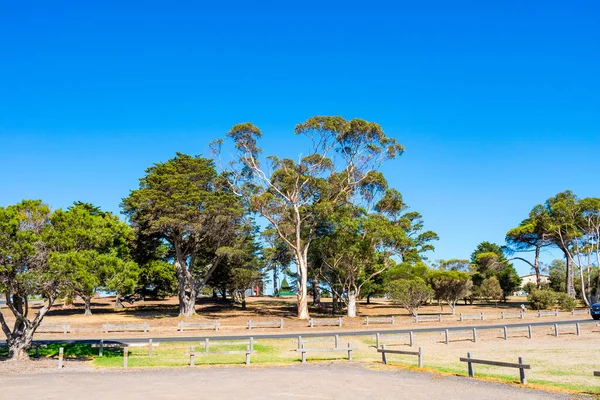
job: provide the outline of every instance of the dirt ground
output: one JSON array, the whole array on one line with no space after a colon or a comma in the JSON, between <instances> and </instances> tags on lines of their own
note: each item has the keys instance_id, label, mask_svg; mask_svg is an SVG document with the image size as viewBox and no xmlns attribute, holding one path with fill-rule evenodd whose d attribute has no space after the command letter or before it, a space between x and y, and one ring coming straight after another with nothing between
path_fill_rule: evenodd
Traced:
<instances>
[{"instance_id":1,"label":"dirt ground","mask_svg":"<svg viewBox=\"0 0 600 400\"><path fill-rule=\"evenodd\" d=\"M124 309L114 309L114 298L95 298L92 304L93 316L83 316L83 303L76 302L74 307L64 308L59 304L54 306L45 318L42 325L69 324L71 329L68 338L86 338L143 336L140 332L102 334L103 323L149 323L151 337L189 335L190 331L183 333L177 333L177 324L182 318L178 317L177 298L171 298L160 301L139 301L132 305L125 303ZM308 332L329 331L336 328L328 327L308 328L307 322L295 319L295 298L285 298L253 297L248 299L247 310L243 310L238 306L233 306L229 303L206 298L200 299L197 309L197 315L186 320L220 320L220 334L226 335L247 333L247 319L258 321L272 321L283 317L285 326L282 332ZM573 315L563 312L557 317L537 318L532 310L528 312L524 320L516 319L500 320L500 312L518 312L525 298L513 298L507 303L499 303L497 307L492 304L461 305L457 307L456 315L452 316L449 307L427 306L420 309L419 315L443 314L443 326L465 326L481 324L482 321L473 320L458 322L458 313L471 314L484 312L486 323L506 323L548 320L565 320L586 318L586 315ZM436 322L415 323L405 310L382 299L375 299L368 305L363 302L359 303L359 317L351 318L343 317L343 330L363 330L367 328L379 330L434 326L441 324ZM332 315L330 299L323 299L323 307L311 307L311 315L315 318L328 318L339 317ZM396 324L365 326L365 316L392 316L396 317ZM36 334L36 339L49 339L64 338L64 334L57 332L45 332L41 328ZM13 315L5 308L0 310L8 321L13 321ZM275 332L274 328L257 328L257 332Z\"/></svg>"},{"instance_id":2,"label":"dirt ground","mask_svg":"<svg viewBox=\"0 0 600 400\"><path fill-rule=\"evenodd\" d=\"M27 375L0 376L0 383L2 387L2 399L58 399L65 400L85 398L90 399L180 399L214 398L225 399L241 398L250 400L271 398L284 399L398 399L425 400L446 398L472 400L477 399L574 399L583 397L532 390L496 383L404 370L374 370L357 363L321 363L284 367L238 367L179 369L158 369L139 371L108 371L93 374L82 372L58 372L35 376Z\"/></svg>"}]
</instances>

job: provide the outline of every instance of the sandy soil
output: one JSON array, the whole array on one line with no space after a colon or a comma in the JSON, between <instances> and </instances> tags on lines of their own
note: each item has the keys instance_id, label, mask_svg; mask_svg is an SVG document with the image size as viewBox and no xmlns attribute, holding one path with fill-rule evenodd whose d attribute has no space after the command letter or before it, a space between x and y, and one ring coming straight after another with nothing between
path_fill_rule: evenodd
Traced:
<instances>
[{"instance_id":1,"label":"sandy soil","mask_svg":"<svg viewBox=\"0 0 600 400\"><path fill-rule=\"evenodd\" d=\"M152 337L169 336L178 336L177 325L182 318L177 317L177 298L172 298L161 301L141 301L131 305L125 303L125 308L118 310L113 308L114 298L100 298L93 301L93 316L83 316L83 304L76 302L75 307L64 308L59 305L55 306L44 319L43 325L50 325L66 323L70 324L71 328L68 338L123 337L145 336L139 332L102 334L102 325L107 322L112 323L148 323ZM295 298L275 299L266 297L248 298L248 309L243 311L239 306L233 307L228 303L202 298L197 306L198 315L187 320L219 320L221 325L220 334L226 335L247 333L247 320L268 321L284 318L285 327L282 332L300 332L330 331L332 327L321 327L309 329L306 321L300 321L295 318ZM367 328L376 330L399 329L441 325L437 322L428 322L416 324L406 311L384 300L374 300L369 306L363 302L359 305L359 318L344 318L344 330L363 330ZM444 326L474 326L483 322L475 320L458 322L458 314L485 313L486 323L503 323L549 320L563 320L587 318L586 314L573 316L568 313L560 313L560 317L537 318L531 310L526 315L525 320L516 319L500 320L500 312L518 312L520 304L525 298L517 298L505 304L493 305L458 306L456 312L456 316L452 316L448 307L431 306L423 307L420 311L421 315L443 313ZM365 316L389 316L396 315L396 325L365 325ZM324 299L323 307L311 309L311 315L315 318L333 318L330 309L329 299ZM36 335L36 339L53 339L64 338L63 334L56 332L44 332L40 330ZM7 320L12 321L12 315L5 307L1 311ZM277 332L272 328L257 328L257 332ZM188 331L180 336L190 335Z\"/></svg>"},{"instance_id":2,"label":"sandy soil","mask_svg":"<svg viewBox=\"0 0 600 400\"><path fill-rule=\"evenodd\" d=\"M243 367L184 369L171 369L121 372L111 371L89 375L83 372L36 375L0 376L3 399L58 399L65 400L85 398L90 399L179 399L215 398L222 399L265 399L269 398L286 399L398 399L425 400L446 398L471 400L476 399L570 399L582 397L537 391L501 384L456 377L447 377L405 370L379 371L368 369L357 363L321 363L317 365L297 365L289 367Z\"/></svg>"}]
</instances>

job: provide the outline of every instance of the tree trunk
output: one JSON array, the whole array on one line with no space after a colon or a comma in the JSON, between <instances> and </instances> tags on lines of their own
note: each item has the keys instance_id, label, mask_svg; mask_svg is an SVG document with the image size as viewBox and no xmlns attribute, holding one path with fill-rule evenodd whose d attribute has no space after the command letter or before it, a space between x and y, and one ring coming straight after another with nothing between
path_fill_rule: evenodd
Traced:
<instances>
[{"instance_id":1,"label":"tree trunk","mask_svg":"<svg viewBox=\"0 0 600 400\"><path fill-rule=\"evenodd\" d=\"M576 296L575 290L574 286L573 265L570 261L569 255L567 251L563 251L565 256L566 268L566 292L570 297L575 298Z\"/></svg>"},{"instance_id":2,"label":"tree trunk","mask_svg":"<svg viewBox=\"0 0 600 400\"><path fill-rule=\"evenodd\" d=\"M541 289L541 279L540 272L539 259L541 246L536 246L535 250L534 269L535 270L537 287L539 289Z\"/></svg>"},{"instance_id":3,"label":"tree trunk","mask_svg":"<svg viewBox=\"0 0 600 400\"><path fill-rule=\"evenodd\" d=\"M347 316L353 318L357 316L357 307L356 300L357 296L356 291L352 290L351 289L348 293L348 299Z\"/></svg>"},{"instance_id":4,"label":"tree trunk","mask_svg":"<svg viewBox=\"0 0 600 400\"><path fill-rule=\"evenodd\" d=\"M455 315L455 312L456 302L448 302L448 304L451 309L452 315Z\"/></svg>"},{"instance_id":5,"label":"tree trunk","mask_svg":"<svg viewBox=\"0 0 600 400\"><path fill-rule=\"evenodd\" d=\"M227 293L226 288L221 288L220 291L222 300L225 301L227 300Z\"/></svg>"},{"instance_id":6,"label":"tree trunk","mask_svg":"<svg viewBox=\"0 0 600 400\"><path fill-rule=\"evenodd\" d=\"M179 316L189 317L195 314L196 288L194 280L190 272L188 271L185 259L181 253L179 246L175 245L176 254L175 257L175 264L178 282L179 312Z\"/></svg>"},{"instance_id":7,"label":"tree trunk","mask_svg":"<svg viewBox=\"0 0 600 400\"><path fill-rule=\"evenodd\" d=\"M339 310L339 301L337 293L334 291L332 291L332 313L334 314L338 312Z\"/></svg>"},{"instance_id":8,"label":"tree trunk","mask_svg":"<svg viewBox=\"0 0 600 400\"><path fill-rule=\"evenodd\" d=\"M246 298L245 291L242 291L241 297L242 299L241 303L242 309L242 310L246 310Z\"/></svg>"},{"instance_id":9,"label":"tree trunk","mask_svg":"<svg viewBox=\"0 0 600 400\"><path fill-rule=\"evenodd\" d=\"M27 319L28 309L27 300L25 296L13 295L6 293L6 302L10 310L16 318L12 331L6 322L1 312L0 315L0 325L6 337L6 343L8 348L10 361L20 361L28 359L28 351L31 346L33 336L37 328L40 324L43 318L54 302L54 299L47 299L47 303L39 310L35 318L31 321Z\"/></svg>"},{"instance_id":10,"label":"tree trunk","mask_svg":"<svg viewBox=\"0 0 600 400\"><path fill-rule=\"evenodd\" d=\"M316 306L320 305L321 301L320 284L319 280L317 278L313 278L312 281L313 302L313 305Z\"/></svg>"},{"instance_id":11,"label":"tree trunk","mask_svg":"<svg viewBox=\"0 0 600 400\"><path fill-rule=\"evenodd\" d=\"M367 305L368 303L368 305L372 303L370 303L371 295L370 293L368 296L367 294L366 303Z\"/></svg>"},{"instance_id":12,"label":"tree trunk","mask_svg":"<svg viewBox=\"0 0 600 400\"><path fill-rule=\"evenodd\" d=\"M214 300L218 299L217 292L215 288L213 288L212 293L212 299Z\"/></svg>"},{"instance_id":13,"label":"tree trunk","mask_svg":"<svg viewBox=\"0 0 600 400\"><path fill-rule=\"evenodd\" d=\"M306 320L310 318L308 307L308 273L307 252L308 248L306 248L304 252L295 252L295 256L297 264L297 310L298 318Z\"/></svg>"},{"instance_id":14,"label":"tree trunk","mask_svg":"<svg viewBox=\"0 0 600 400\"><path fill-rule=\"evenodd\" d=\"M277 270L277 266L275 264L273 267L273 294L275 297L279 297L278 278Z\"/></svg>"},{"instance_id":15,"label":"tree trunk","mask_svg":"<svg viewBox=\"0 0 600 400\"><path fill-rule=\"evenodd\" d=\"M114 308L119 309L120 309L124 308L122 302L121 297L117 294L115 302Z\"/></svg>"},{"instance_id":16,"label":"tree trunk","mask_svg":"<svg viewBox=\"0 0 600 400\"><path fill-rule=\"evenodd\" d=\"M81 296L84 301L85 310L84 315L88 316L92 315L91 308L91 296L84 295L82 296Z\"/></svg>"},{"instance_id":17,"label":"tree trunk","mask_svg":"<svg viewBox=\"0 0 600 400\"><path fill-rule=\"evenodd\" d=\"M21 361L28 360L29 356L28 351L31 346L32 340L33 335L29 335L25 333L21 336L20 336L12 340L7 341L7 344L9 352L8 357L10 361Z\"/></svg>"}]
</instances>

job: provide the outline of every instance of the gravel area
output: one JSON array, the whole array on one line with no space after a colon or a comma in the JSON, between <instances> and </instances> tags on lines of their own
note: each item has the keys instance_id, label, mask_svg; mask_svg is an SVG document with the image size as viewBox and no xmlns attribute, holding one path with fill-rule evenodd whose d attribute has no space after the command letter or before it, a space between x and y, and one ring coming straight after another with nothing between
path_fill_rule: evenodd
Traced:
<instances>
[{"instance_id":1,"label":"gravel area","mask_svg":"<svg viewBox=\"0 0 600 400\"><path fill-rule=\"evenodd\" d=\"M441 398L454 399L570 399L586 397L544 392L497 383L398 369L372 370L359 363L346 363L319 363L281 367L207 367L117 371L102 370L91 373L92 368L81 366L73 368L69 365L62 371L51 369L38 368L34 374L4 374L4 370L0 371L0 382L2 389L2 398L26 400L31 399L126 399L130 400L175 398L179 400L205 398L231 399L242 398L246 400L275 398L282 399L395 399L428 400Z\"/></svg>"}]
</instances>

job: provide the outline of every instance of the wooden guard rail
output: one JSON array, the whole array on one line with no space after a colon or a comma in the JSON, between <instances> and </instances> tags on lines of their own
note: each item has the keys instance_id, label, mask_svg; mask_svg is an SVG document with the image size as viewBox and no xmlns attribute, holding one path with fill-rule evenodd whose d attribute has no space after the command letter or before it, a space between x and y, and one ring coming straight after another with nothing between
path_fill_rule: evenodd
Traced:
<instances>
[{"instance_id":1,"label":"wooden guard rail","mask_svg":"<svg viewBox=\"0 0 600 400\"><path fill-rule=\"evenodd\" d=\"M382 345L382 347L377 349L377 352L382 354L382 360L383 364L387 364L387 354L411 355L418 357L418 365L421 369L423 366L423 354L422 347L419 347L417 352L413 351L395 350L386 349L386 345Z\"/></svg>"},{"instance_id":2,"label":"wooden guard rail","mask_svg":"<svg viewBox=\"0 0 600 400\"><path fill-rule=\"evenodd\" d=\"M495 366L510 368L518 368L519 370L520 383L524 385L527 384L527 380L525 372L525 369L531 369L531 366L529 364L525 364L523 357L518 357L518 363L511 363L478 359L472 358L472 353L467 353L467 357L458 359L462 362L466 362L468 366L468 376L472 378L474 375L473 364L479 364Z\"/></svg>"}]
</instances>

